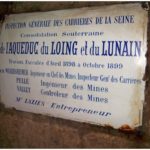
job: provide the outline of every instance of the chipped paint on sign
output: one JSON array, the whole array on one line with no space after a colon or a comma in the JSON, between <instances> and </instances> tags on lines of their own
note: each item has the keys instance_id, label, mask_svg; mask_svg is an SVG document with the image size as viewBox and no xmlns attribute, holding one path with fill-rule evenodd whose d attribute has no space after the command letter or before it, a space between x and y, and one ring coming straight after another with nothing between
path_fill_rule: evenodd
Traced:
<instances>
[{"instance_id":1,"label":"chipped paint on sign","mask_svg":"<svg viewBox=\"0 0 150 150\"><path fill-rule=\"evenodd\" d=\"M8 107L13 107L19 110L47 115L82 122L86 122L103 126L107 126L126 131L132 131L137 127L142 126L142 118L144 97L145 81L142 80L145 72L146 60L145 56L147 49L147 18L148 13L142 8L140 4L124 4L122 5L116 5L100 7L94 7L78 9L54 11L48 12L32 13L9 15L5 18L0 31L0 83L1 101Z\"/></svg>"}]
</instances>

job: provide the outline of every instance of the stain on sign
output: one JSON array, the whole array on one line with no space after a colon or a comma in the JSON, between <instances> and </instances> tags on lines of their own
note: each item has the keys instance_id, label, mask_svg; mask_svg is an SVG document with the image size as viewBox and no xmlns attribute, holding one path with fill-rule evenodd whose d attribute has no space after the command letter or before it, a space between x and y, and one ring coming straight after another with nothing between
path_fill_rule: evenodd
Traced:
<instances>
[{"instance_id":1,"label":"stain on sign","mask_svg":"<svg viewBox=\"0 0 150 150\"><path fill-rule=\"evenodd\" d=\"M105 126L111 126L118 129L133 129L138 126L142 125L142 118L145 82L142 79L145 72L146 60L145 56L147 48L147 12L142 8L140 4L125 4L100 7L95 7L35 13L17 14L7 16L1 25L0 36L0 89L1 103L4 103L6 107L13 107L19 110L36 113L44 114L56 117Z\"/></svg>"}]
</instances>

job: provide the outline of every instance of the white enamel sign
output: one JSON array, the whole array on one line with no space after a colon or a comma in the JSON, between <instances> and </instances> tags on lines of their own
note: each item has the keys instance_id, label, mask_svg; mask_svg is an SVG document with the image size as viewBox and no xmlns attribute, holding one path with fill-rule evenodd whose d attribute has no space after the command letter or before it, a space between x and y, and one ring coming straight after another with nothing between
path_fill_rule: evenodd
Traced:
<instances>
[{"instance_id":1,"label":"white enamel sign","mask_svg":"<svg viewBox=\"0 0 150 150\"><path fill-rule=\"evenodd\" d=\"M142 112L144 97L144 93L145 83L142 79L145 72L146 60L145 56L146 52L147 32L147 12L142 8L140 4L127 4L123 5L119 5L66 10L46 12L7 15L1 26L0 41L0 101L7 107L13 107L19 110L53 116L81 122L86 122L103 126L107 125L116 128L121 128L125 126L129 128L134 128L142 125Z\"/></svg>"}]
</instances>

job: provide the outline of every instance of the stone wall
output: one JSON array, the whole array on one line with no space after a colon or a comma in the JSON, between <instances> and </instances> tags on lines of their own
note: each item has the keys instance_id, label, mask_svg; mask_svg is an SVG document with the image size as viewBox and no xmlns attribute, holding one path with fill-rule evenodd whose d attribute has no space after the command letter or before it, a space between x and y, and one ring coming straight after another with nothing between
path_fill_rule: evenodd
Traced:
<instances>
[{"instance_id":1,"label":"stone wall","mask_svg":"<svg viewBox=\"0 0 150 150\"><path fill-rule=\"evenodd\" d=\"M147 80L146 85L145 95L145 99L143 119L143 126L139 128L133 132L125 132L117 130L112 129L108 127L101 127L84 123L80 123L72 121L61 119L35 114L19 111L12 109L7 109L0 103L0 147L3 148L150 148L150 81L147 79L150 75L150 46L149 42L150 38L150 28L148 31L148 42L147 63L145 78ZM65 9L85 7L96 6L109 5L119 3L125 3L123 2L12 2L7 3L1 2L0 5L0 19L3 19L5 14L17 13L30 12L48 11L61 9Z\"/></svg>"}]
</instances>

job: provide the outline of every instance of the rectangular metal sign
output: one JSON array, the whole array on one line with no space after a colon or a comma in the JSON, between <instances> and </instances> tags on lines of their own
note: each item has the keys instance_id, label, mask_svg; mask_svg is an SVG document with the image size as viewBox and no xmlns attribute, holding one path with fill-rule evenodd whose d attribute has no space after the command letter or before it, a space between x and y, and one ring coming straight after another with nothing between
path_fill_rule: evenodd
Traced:
<instances>
[{"instance_id":1,"label":"rectangular metal sign","mask_svg":"<svg viewBox=\"0 0 150 150\"><path fill-rule=\"evenodd\" d=\"M13 107L20 110L48 115L82 122L86 122L103 126L107 125L116 128L121 128L125 127L134 129L142 124L142 117L145 83L142 79L145 72L146 60L145 56L146 52L147 32L147 12L142 8L140 4L125 4L109 6L85 8L36 13L16 14L7 16L1 25L0 40L0 97L1 103L4 103L6 107Z\"/></svg>"}]
</instances>

